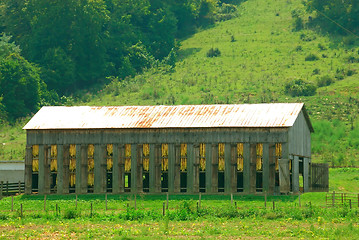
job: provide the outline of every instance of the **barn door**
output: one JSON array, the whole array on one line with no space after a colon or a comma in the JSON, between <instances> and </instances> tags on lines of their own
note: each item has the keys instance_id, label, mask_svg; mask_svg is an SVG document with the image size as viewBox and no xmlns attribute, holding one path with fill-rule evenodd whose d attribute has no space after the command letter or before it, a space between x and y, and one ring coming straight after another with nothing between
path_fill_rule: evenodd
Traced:
<instances>
[{"instance_id":1,"label":"barn door","mask_svg":"<svg viewBox=\"0 0 359 240\"><path fill-rule=\"evenodd\" d=\"M329 169L328 164L324 163L311 163L310 168L310 183L311 191L314 192L324 192L329 190Z\"/></svg>"},{"instance_id":2,"label":"barn door","mask_svg":"<svg viewBox=\"0 0 359 240\"><path fill-rule=\"evenodd\" d=\"M290 190L290 178L289 163L289 159L279 159L278 164L279 162L279 178L280 192L283 193L288 193Z\"/></svg>"}]
</instances>

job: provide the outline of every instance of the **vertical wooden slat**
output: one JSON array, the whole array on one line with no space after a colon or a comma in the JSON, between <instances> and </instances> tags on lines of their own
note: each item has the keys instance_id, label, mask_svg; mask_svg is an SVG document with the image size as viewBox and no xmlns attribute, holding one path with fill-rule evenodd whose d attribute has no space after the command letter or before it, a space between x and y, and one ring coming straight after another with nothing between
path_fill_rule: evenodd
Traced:
<instances>
[{"instance_id":1,"label":"vertical wooden slat","mask_svg":"<svg viewBox=\"0 0 359 240\"><path fill-rule=\"evenodd\" d=\"M64 180L63 182L64 176L64 172L63 155L63 150L64 146L62 145L57 145L57 194L63 194L64 184L63 186Z\"/></svg>"},{"instance_id":2,"label":"vertical wooden slat","mask_svg":"<svg viewBox=\"0 0 359 240\"><path fill-rule=\"evenodd\" d=\"M212 193L212 157L212 144L206 144L205 152L206 162L206 173L205 171L206 177L206 192L208 193Z\"/></svg>"},{"instance_id":3,"label":"vertical wooden slat","mask_svg":"<svg viewBox=\"0 0 359 240\"><path fill-rule=\"evenodd\" d=\"M251 177L251 157L250 144L248 143L244 143L243 148L243 156L244 160L243 167L243 181L244 193L250 193L251 189L251 183L250 185Z\"/></svg>"},{"instance_id":4,"label":"vertical wooden slat","mask_svg":"<svg viewBox=\"0 0 359 240\"><path fill-rule=\"evenodd\" d=\"M152 193L156 192L156 185L155 187L156 179L156 158L155 158L157 154L155 154L155 152L157 149L154 144L149 144L149 192Z\"/></svg>"},{"instance_id":5,"label":"vertical wooden slat","mask_svg":"<svg viewBox=\"0 0 359 240\"><path fill-rule=\"evenodd\" d=\"M62 193L66 194L69 193L69 173L70 175L69 168L70 155L69 150L70 146L68 144L63 146L63 161L62 159L63 167L63 179L62 177L63 185L63 189Z\"/></svg>"},{"instance_id":6,"label":"vertical wooden slat","mask_svg":"<svg viewBox=\"0 0 359 240\"><path fill-rule=\"evenodd\" d=\"M25 194L31 194L32 192L32 147L31 145L27 145L26 147L25 164L25 177L24 175L25 183Z\"/></svg>"},{"instance_id":7,"label":"vertical wooden slat","mask_svg":"<svg viewBox=\"0 0 359 240\"><path fill-rule=\"evenodd\" d=\"M144 145L141 144L137 145L137 178L136 182L137 186L137 193L142 193L143 191L143 146Z\"/></svg>"},{"instance_id":8,"label":"vertical wooden slat","mask_svg":"<svg viewBox=\"0 0 359 240\"><path fill-rule=\"evenodd\" d=\"M93 147L95 147L94 158L94 193L105 193L106 189L106 158L105 153L106 145L101 144L97 144Z\"/></svg>"},{"instance_id":9,"label":"vertical wooden slat","mask_svg":"<svg viewBox=\"0 0 359 240\"><path fill-rule=\"evenodd\" d=\"M292 189L293 193L297 194L299 191L299 158L298 156L294 156L293 158L292 175Z\"/></svg>"},{"instance_id":10,"label":"vertical wooden slat","mask_svg":"<svg viewBox=\"0 0 359 240\"><path fill-rule=\"evenodd\" d=\"M175 193L179 193L180 191L180 176L181 172L180 171L180 167L181 149L180 144L178 144L173 147L175 147L175 151L174 168L174 191Z\"/></svg>"},{"instance_id":11,"label":"vertical wooden slat","mask_svg":"<svg viewBox=\"0 0 359 240\"><path fill-rule=\"evenodd\" d=\"M76 147L76 179L75 190L76 194L81 194L82 176L82 163L81 165L82 158L81 145L77 144Z\"/></svg>"},{"instance_id":12,"label":"vertical wooden slat","mask_svg":"<svg viewBox=\"0 0 359 240\"><path fill-rule=\"evenodd\" d=\"M131 144L131 191L132 193L136 193L138 189L137 188L138 176L138 172L137 165L138 167L137 150L137 144Z\"/></svg>"},{"instance_id":13,"label":"vertical wooden slat","mask_svg":"<svg viewBox=\"0 0 359 240\"><path fill-rule=\"evenodd\" d=\"M230 181L230 192L234 193L237 192L237 156L238 155L237 150L237 144L231 144L231 160L230 169L231 167L230 176L231 176Z\"/></svg>"},{"instance_id":14,"label":"vertical wooden slat","mask_svg":"<svg viewBox=\"0 0 359 240\"><path fill-rule=\"evenodd\" d=\"M168 192L173 193L174 191L175 172L175 147L173 143L169 144L168 145Z\"/></svg>"},{"instance_id":15,"label":"vertical wooden slat","mask_svg":"<svg viewBox=\"0 0 359 240\"><path fill-rule=\"evenodd\" d=\"M195 156L194 152L194 148L193 144L189 143L187 143L187 192L189 193L193 193L194 189L193 187L194 167L194 156Z\"/></svg>"},{"instance_id":16,"label":"vertical wooden slat","mask_svg":"<svg viewBox=\"0 0 359 240\"><path fill-rule=\"evenodd\" d=\"M231 153L231 144L229 143L225 143L224 146L224 159L225 163L224 176L224 189L225 193L230 193L231 191Z\"/></svg>"},{"instance_id":17,"label":"vertical wooden slat","mask_svg":"<svg viewBox=\"0 0 359 240\"><path fill-rule=\"evenodd\" d=\"M270 144L269 147L269 171L268 182L269 180L268 187L268 192L269 194L273 194L274 193L275 183L275 171L276 173L275 166L275 144Z\"/></svg>"},{"instance_id":18,"label":"vertical wooden slat","mask_svg":"<svg viewBox=\"0 0 359 240\"><path fill-rule=\"evenodd\" d=\"M119 164L119 171L118 169L119 174L117 178L118 178L118 189L119 193L123 193L125 190L125 146L124 144L120 144L118 147L119 155L119 160L118 158Z\"/></svg>"},{"instance_id":19,"label":"vertical wooden slat","mask_svg":"<svg viewBox=\"0 0 359 240\"><path fill-rule=\"evenodd\" d=\"M270 172L269 174L270 169L270 165L269 160L270 156L269 155L269 144L267 143L263 143L263 173L262 177L263 189L264 192L269 192L269 186L270 182L269 178Z\"/></svg>"},{"instance_id":20,"label":"vertical wooden slat","mask_svg":"<svg viewBox=\"0 0 359 240\"><path fill-rule=\"evenodd\" d=\"M197 144L193 146L193 155L194 155L192 159L194 160L192 167L193 165L193 193L198 193L199 191L199 168L200 156L199 145Z\"/></svg>"},{"instance_id":21,"label":"vertical wooden slat","mask_svg":"<svg viewBox=\"0 0 359 240\"><path fill-rule=\"evenodd\" d=\"M161 146L160 144L156 144L155 147L155 191L156 193L160 193L161 191L161 161L162 157L161 150Z\"/></svg>"},{"instance_id":22,"label":"vertical wooden slat","mask_svg":"<svg viewBox=\"0 0 359 240\"><path fill-rule=\"evenodd\" d=\"M119 185L120 167L120 162L119 157L120 159L119 152L119 145L117 144L113 144L113 162L112 179L112 191L115 195L116 194L120 193L119 189Z\"/></svg>"},{"instance_id":23,"label":"vertical wooden slat","mask_svg":"<svg viewBox=\"0 0 359 240\"><path fill-rule=\"evenodd\" d=\"M212 193L217 193L218 191L218 143L213 143L212 146L212 178Z\"/></svg>"},{"instance_id":24,"label":"vertical wooden slat","mask_svg":"<svg viewBox=\"0 0 359 240\"><path fill-rule=\"evenodd\" d=\"M250 193L252 193L252 194L256 192L256 163L257 157L256 148L257 144L251 144L250 147Z\"/></svg>"},{"instance_id":25,"label":"vertical wooden slat","mask_svg":"<svg viewBox=\"0 0 359 240\"><path fill-rule=\"evenodd\" d=\"M88 191L88 183L87 185L88 179L88 145L84 144L82 144L81 147L81 158L79 159L81 162L81 188L80 193L83 194L87 193Z\"/></svg>"}]
</instances>

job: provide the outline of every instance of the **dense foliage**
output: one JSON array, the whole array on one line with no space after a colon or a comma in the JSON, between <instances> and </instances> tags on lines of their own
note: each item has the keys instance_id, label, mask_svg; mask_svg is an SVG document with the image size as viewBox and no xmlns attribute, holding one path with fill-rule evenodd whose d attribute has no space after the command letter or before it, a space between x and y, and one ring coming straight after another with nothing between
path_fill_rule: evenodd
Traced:
<instances>
[{"instance_id":1,"label":"dense foliage","mask_svg":"<svg viewBox=\"0 0 359 240\"><path fill-rule=\"evenodd\" d=\"M355 0L307 0L305 3L309 12L317 12L315 22L319 24L323 29L333 33L343 33L347 34L349 32L359 33L359 1Z\"/></svg>"},{"instance_id":2,"label":"dense foliage","mask_svg":"<svg viewBox=\"0 0 359 240\"><path fill-rule=\"evenodd\" d=\"M17 75L16 71L24 71L19 76L30 73L13 64L26 64L29 68L34 63L39 67L31 70L36 73L36 82L44 81L49 90L54 90L59 95L69 94L78 89L85 89L94 84L103 83L109 75L122 79L140 72L145 69L161 63L174 65L177 47L176 39L194 33L197 28L211 24L217 19L227 19L235 13L236 7L232 4L240 1L197 0L171 1L149 0L84 0L57 0L53 1L41 0L4 0L0 7L0 30L13 37L14 42L19 45L22 50L22 57L12 58L6 61L2 56L2 83L7 85L7 92L16 91L13 84L6 83L14 79L13 75L10 79L5 75L6 69L12 65L12 74ZM27 107L16 107L16 113L9 110L22 103L9 102L7 96L3 95L3 104L11 119L23 116L36 109L40 100L36 97L26 103L32 105ZM48 95L57 97L54 93Z\"/></svg>"}]
</instances>

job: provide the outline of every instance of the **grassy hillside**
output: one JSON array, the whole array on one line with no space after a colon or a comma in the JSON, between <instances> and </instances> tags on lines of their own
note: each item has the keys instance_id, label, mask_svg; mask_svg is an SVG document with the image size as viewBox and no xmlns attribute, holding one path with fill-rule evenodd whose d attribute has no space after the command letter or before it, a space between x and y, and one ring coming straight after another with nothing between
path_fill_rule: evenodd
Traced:
<instances>
[{"instance_id":1,"label":"grassy hillside","mask_svg":"<svg viewBox=\"0 0 359 240\"><path fill-rule=\"evenodd\" d=\"M357 119L359 104L359 83L358 79L359 61L359 42L351 36L341 37L322 34L312 29L305 28L299 31L293 31L292 10L304 13L304 7L300 0L273 1L257 0L247 0L238 7L238 17L228 21L218 23L208 29L204 29L188 39L181 41L176 67L160 66L148 70L133 78L124 80L113 78L109 85L100 90L79 93L68 101L68 105L141 105L164 104L200 104L278 102L305 102L316 131L313 136L313 161L327 161L335 165L359 165L358 161L354 157L359 154L359 123ZM293 97L285 94L285 84L296 79L300 79L321 85L328 79L329 86L319 87L315 96L301 96ZM24 141L24 134L11 134L6 126L1 137L5 141ZM206 57L211 48L219 50L221 54L217 57ZM24 146L16 144L20 153ZM0 158L9 158L8 154L0 155ZM308 19L308 15L302 14L302 19ZM10 152L6 146L2 151ZM17 153L15 158L22 158Z\"/></svg>"}]
</instances>

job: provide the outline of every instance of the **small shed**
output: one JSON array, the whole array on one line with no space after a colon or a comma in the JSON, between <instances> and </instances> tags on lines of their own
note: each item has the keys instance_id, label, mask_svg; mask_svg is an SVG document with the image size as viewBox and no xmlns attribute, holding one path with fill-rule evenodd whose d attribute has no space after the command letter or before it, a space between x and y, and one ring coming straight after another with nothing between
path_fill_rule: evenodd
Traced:
<instances>
[{"instance_id":1,"label":"small shed","mask_svg":"<svg viewBox=\"0 0 359 240\"><path fill-rule=\"evenodd\" d=\"M328 165L311 164L311 134L313 128L303 103L273 103L267 104L212 105L144 106L123 106L101 107L79 106L70 107L58 106L41 108L25 126L27 137L25 165L25 187L28 194L34 193L45 194L56 193L60 194L73 193L81 194L113 192L111 193L140 192L159 193L163 192L178 193L235 193L252 194L256 193L281 194L328 190Z\"/></svg>"}]
</instances>

